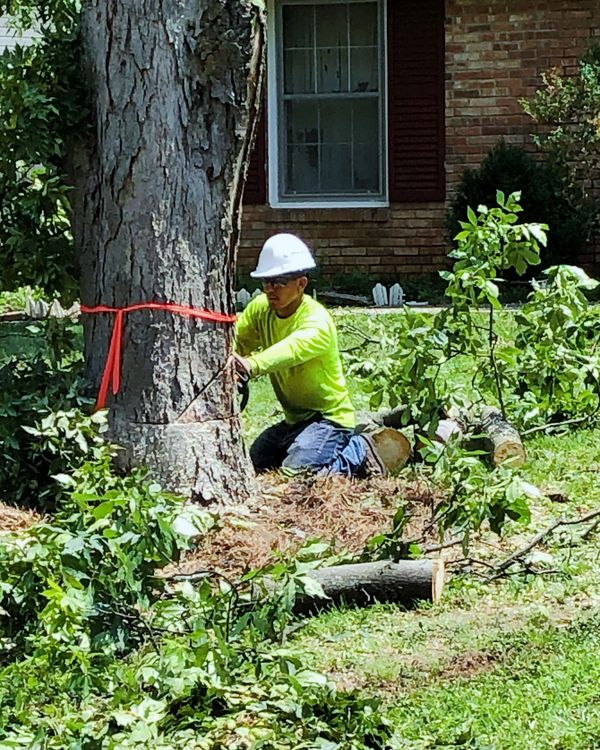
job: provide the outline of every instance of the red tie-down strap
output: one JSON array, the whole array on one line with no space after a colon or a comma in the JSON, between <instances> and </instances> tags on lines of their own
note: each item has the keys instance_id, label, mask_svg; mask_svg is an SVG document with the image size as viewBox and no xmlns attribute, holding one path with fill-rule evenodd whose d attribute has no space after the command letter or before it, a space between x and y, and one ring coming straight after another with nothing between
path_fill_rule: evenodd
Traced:
<instances>
[{"instance_id":1,"label":"red tie-down strap","mask_svg":"<svg viewBox=\"0 0 600 750\"><path fill-rule=\"evenodd\" d=\"M106 405L109 388L112 384L112 395L119 393L121 382L122 340L124 317L127 313L143 309L160 310L184 316L202 319L212 322L233 324L236 320L236 316L172 303L151 303L140 303L120 308L104 306L89 307L81 304L81 312L86 314L109 313L115 314L115 320L108 352L97 400L96 409L103 409Z\"/></svg>"}]
</instances>

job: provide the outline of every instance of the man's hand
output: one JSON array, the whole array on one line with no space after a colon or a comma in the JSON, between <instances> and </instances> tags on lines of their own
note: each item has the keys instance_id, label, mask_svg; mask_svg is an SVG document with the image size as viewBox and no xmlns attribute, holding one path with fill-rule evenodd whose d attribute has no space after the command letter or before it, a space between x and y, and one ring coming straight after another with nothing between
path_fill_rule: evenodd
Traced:
<instances>
[{"instance_id":1,"label":"man's hand","mask_svg":"<svg viewBox=\"0 0 600 750\"><path fill-rule=\"evenodd\" d=\"M250 362L245 358L235 353L233 355L234 364L237 378L242 381L246 381L250 379L251 375L251 369Z\"/></svg>"}]
</instances>

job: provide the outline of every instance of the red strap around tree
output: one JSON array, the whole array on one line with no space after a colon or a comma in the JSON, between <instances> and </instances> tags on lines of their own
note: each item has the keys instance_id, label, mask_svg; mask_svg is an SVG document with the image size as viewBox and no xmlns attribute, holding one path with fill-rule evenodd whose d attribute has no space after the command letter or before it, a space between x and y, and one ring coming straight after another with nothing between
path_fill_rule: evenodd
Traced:
<instances>
[{"instance_id":1,"label":"red strap around tree","mask_svg":"<svg viewBox=\"0 0 600 750\"><path fill-rule=\"evenodd\" d=\"M102 378L96 405L96 409L101 409L106 406L109 387L112 383L112 392L114 396L120 391L121 379L122 337L124 317L126 313L143 309L162 310L184 316L197 318L213 322L226 323L234 323L237 316L171 303L140 303L120 308L104 306L89 307L84 305L81 306L81 312L86 314L107 313L114 313L116 317L113 329L104 371Z\"/></svg>"}]
</instances>

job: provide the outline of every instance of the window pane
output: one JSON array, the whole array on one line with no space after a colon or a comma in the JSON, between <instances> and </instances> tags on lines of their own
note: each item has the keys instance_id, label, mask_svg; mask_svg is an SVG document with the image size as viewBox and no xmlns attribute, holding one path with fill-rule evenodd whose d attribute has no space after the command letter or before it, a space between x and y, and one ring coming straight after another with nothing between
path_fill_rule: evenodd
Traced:
<instances>
[{"instance_id":1,"label":"window pane","mask_svg":"<svg viewBox=\"0 0 600 750\"><path fill-rule=\"evenodd\" d=\"M293 146L288 148L287 153L287 164L286 175L287 177L286 192L291 193L313 193L317 192L316 187L319 183L318 168L318 146Z\"/></svg>"},{"instance_id":2,"label":"window pane","mask_svg":"<svg viewBox=\"0 0 600 750\"><path fill-rule=\"evenodd\" d=\"M367 91L374 92L378 91L378 82L379 76L377 54L376 48L353 48L350 53L351 55L351 66L350 87L351 91L356 92Z\"/></svg>"},{"instance_id":3,"label":"window pane","mask_svg":"<svg viewBox=\"0 0 600 750\"><path fill-rule=\"evenodd\" d=\"M318 47L336 47L348 45L348 8L346 4L335 3L327 5L317 5L315 9L316 15L316 43Z\"/></svg>"},{"instance_id":4,"label":"window pane","mask_svg":"<svg viewBox=\"0 0 600 750\"><path fill-rule=\"evenodd\" d=\"M289 50L284 52L284 93L314 93L314 56L312 50Z\"/></svg>"},{"instance_id":5,"label":"window pane","mask_svg":"<svg viewBox=\"0 0 600 750\"><path fill-rule=\"evenodd\" d=\"M325 144L352 143L352 108L353 106L351 101L338 100L334 101L322 102L319 107L319 123L320 141Z\"/></svg>"},{"instance_id":6,"label":"window pane","mask_svg":"<svg viewBox=\"0 0 600 750\"><path fill-rule=\"evenodd\" d=\"M352 191L352 171L351 166L352 150L350 144L343 144L341 145L322 145L320 149L321 163L321 189L324 192L335 193L347 193Z\"/></svg>"},{"instance_id":7,"label":"window pane","mask_svg":"<svg viewBox=\"0 0 600 750\"><path fill-rule=\"evenodd\" d=\"M310 5L284 5L282 9L283 15L283 33L284 49L295 47L314 48L314 6Z\"/></svg>"},{"instance_id":8,"label":"window pane","mask_svg":"<svg viewBox=\"0 0 600 750\"><path fill-rule=\"evenodd\" d=\"M371 141L370 143L364 144L355 144L353 157L354 175L354 189L359 192L379 192L380 188L379 169L378 141Z\"/></svg>"},{"instance_id":9,"label":"window pane","mask_svg":"<svg viewBox=\"0 0 600 750\"><path fill-rule=\"evenodd\" d=\"M350 44L353 46L378 46L378 34L377 3L352 3L349 5L350 23Z\"/></svg>"},{"instance_id":10,"label":"window pane","mask_svg":"<svg viewBox=\"0 0 600 750\"><path fill-rule=\"evenodd\" d=\"M320 93L339 93L348 91L348 51L347 47L342 47L338 48L317 49L317 91Z\"/></svg>"},{"instance_id":11,"label":"window pane","mask_svg":"<svg viewBox=\"0 0 600 750\"><path fill-rule=\"evenodd\" d=\"M354 139L357 142L364 142L377 141L379 137L379 103L377 99L373 98L359 100L354 100L353 105Z\"/></svg>"},{"instance_id":12,"label":"window pane","mask_svg":"<svg viewBox=\"0 0 600 750\"><path fill-rule=\"evenodd\" d=\"M289 145L295 145L311 143L318 144L318 106L316 102L312 101L306 101L296 102L290 101L286 103L285 111L286 113L286 123L287 141Z\"/></svg>"},{"instance_id":13,"label":"window pane","mask_svg":"<svg viewBox=\"0 0 600 750\"><path fill-rule=\"evenodd\" d=\"M370 98L362 100L355 100L353 104L354 144L353 158L354 174L354 188L360 192L380 192L380 161L379 154L380 142L379 138L380 126L379 103L377 99Z\"/></svg>"}]
</instances>

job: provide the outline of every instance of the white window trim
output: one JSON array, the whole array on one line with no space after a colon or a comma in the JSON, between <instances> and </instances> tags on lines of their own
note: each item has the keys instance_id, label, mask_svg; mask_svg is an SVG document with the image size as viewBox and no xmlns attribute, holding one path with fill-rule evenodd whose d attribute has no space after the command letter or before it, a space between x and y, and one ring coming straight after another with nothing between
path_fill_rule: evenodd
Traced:
<instances>
[{"instance_id":1,"label":"white window trim","mask_svg":"<svg viewBox=\"0 0 600 750\"><path fill-rule=\"evenodd\" d=\"M281 200L279 194L279 129L278 124L279 108L277 99L278 91L278 55L275 26L275 20L277 11L276 4L277 0L268 0L267 5L268 18L267 31L267 120L268 160L268 201L271 208L317 208L321 209L358 208L389 208L388 161L388 92L387 88L388 74L387 29L387 0L382 0L383 22L382 26L383 40L383 77L382 86L384 98L383 105L383 114L384 122L383 131L382 180L384 197L341 200L328 200L320 198L295 200L291 199ZM346 2L346 0L295 0L295 2L312 5L316 2Z\"/></svg>"}]
</instances>

